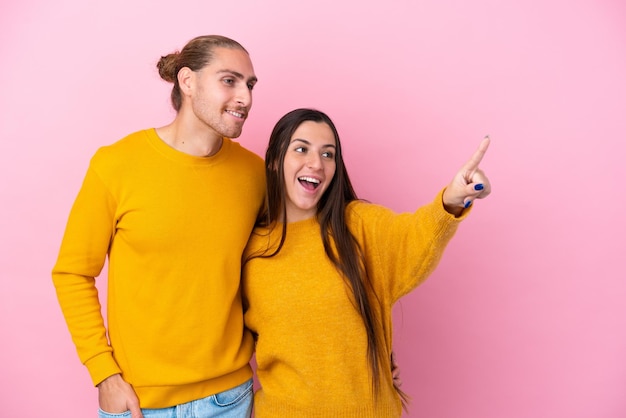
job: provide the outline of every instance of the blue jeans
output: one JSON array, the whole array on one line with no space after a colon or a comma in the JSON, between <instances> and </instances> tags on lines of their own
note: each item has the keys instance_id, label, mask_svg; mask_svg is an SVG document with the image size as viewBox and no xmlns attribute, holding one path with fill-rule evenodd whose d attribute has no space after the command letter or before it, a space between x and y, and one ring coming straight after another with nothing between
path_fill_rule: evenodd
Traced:
<instances>
[{"instance_id":1,"label":"blue jeans","mask_svg":"<svg viewBox=\"0 0 626 418\"><path fill-rule=\"evenodd\" d=\"M205 398L178 405L171 407L159 409L141 409L145 418L250 418L253 404L253 380L251 379L243 384L234 388L225 391ZM99 410L98 415L99 418L126 418L131 416L130 411L119 414L112 414Z\"/></svg>"}]
</instances>

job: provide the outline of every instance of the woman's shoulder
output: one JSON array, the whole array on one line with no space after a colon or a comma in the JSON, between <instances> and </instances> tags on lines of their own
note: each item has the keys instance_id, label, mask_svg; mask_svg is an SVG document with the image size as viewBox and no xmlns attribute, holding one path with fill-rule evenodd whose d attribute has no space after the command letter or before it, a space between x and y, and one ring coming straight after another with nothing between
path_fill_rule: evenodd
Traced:
<instances>
[{"instance_id":1,"label":"woman's shoulder","mask_svg":"<svg viewBox=\"0 0 626 418\"><path fill-rule=\"evenodd\" d=\"M271 231L268 227L260 226L256 226L253 230L249 238L246 248L244 252L244 260L258 256L265 253L269 247Z\"/></svg>"},{"instance_id":2,"label":"woman's shoulder","mask_svg":"<svg viewBox=\"0 0 626 418\"><path fill-rule=\"evenodd\" d=\"M349 222L353 222L373 218L386 217L395 213L392 210L384 206L359 199L350 202L346 207L346 220Z\"/></svg>"}]
</instances>

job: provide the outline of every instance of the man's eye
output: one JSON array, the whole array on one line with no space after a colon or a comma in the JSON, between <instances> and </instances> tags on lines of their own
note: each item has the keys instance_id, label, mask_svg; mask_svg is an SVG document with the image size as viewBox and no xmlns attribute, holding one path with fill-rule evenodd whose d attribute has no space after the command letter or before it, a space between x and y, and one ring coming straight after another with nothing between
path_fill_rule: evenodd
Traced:
<instances>
[{"instance_id":1,"label":"man's eye","mask_svg":"<svg viewBox=\"0 0 626 418\"><path fill-rule=\"evenodd\" d=\"M225 84L233 85L232 84L234 83L234 79L226 78L228 79L225 79L223 80Z\"/></svg>"},{"instance_id":2,"label":"man's eye","mask_svg":"<svg viewBox=\"0 0 626 418\"><path fill-rule=\"evenodd\" d=\"M249 90L252 91L255 85L250 83L250 84L247 85Z\"/></svg>"}]
</instances>

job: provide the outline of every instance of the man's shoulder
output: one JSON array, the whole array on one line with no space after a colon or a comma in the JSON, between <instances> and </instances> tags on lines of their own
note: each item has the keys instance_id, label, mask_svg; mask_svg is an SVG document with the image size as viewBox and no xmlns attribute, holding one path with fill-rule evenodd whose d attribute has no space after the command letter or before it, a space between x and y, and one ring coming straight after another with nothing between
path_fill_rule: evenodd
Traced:
<instances>
[{"instance_id":1,"label":"man's shoulder","mask_svg":"<svg viewBox=\"0 0 626 418\"><path fill-rule=\"evenodd\" d=\"M231 144L232 151L240 155L244 156L253 160L262 161L263 161L262 157L259 156L259 155L245 147L238 142L234 140L230 139L227 139Z\"/></svg>"},{"instance_id":2,"label":"man's shoulder","mask_svg":"<svg viewBox=\"0 0 626 418\"><path fill-rule=\"evenodd\" d=\"M146 140L151 134L154 131L150 129L144 129L129 134L114 142L107 145L102 146L97 152L123 152L141 145L144 145Z\"/></svg>"},{"instance_id":3,"label":"man's shoulder","mask_svg":"<svg viewBox=\"0 0 626 418\"><path fill-rule=\"evenodd\" d=\"M230 158L242 162L244 166L248 167L252 171L265 171L264 165L265 166L263 158L254 152L248 149L237 142L229 139L230 143L230 150L229 154Z\"/></svg>"},{"instance_id":4,"label":"man's shoulder","mask_svg":"<svg viewBox=\"0 0 626 418\"><path fill-rule=\"evenodd\" d=\"M145 153L145 148L148 143L147 140L150 134L150 130L140 130L132 133L110 144L102 146L96 151L91 160L91 166L95 168L111 167L112 166L118 167L127 163L131 164L135 161L137 156Z\"/></svg>"}]
</instances>

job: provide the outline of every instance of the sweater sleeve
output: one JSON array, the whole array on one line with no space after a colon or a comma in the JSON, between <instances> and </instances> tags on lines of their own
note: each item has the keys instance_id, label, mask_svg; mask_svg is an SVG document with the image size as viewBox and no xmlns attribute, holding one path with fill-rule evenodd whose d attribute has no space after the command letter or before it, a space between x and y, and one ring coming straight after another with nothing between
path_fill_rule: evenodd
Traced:
<instances>
[{"instance_id":1,"label":"sweater sleeve","mask_svg":"<svg viewBox=\"0 0 626 418\"><path fill-rule=\"evenodd\" d=\"M89 370L94 386L113 374L121 372L112 355L112 349L109 344L99 301L95 280L104 266L115 223L115 202L94 169L93 159L70 213L57 261L52 271L52 277L62 311L81 361Z\"/></svg>"},{"instance_id":2,"label":"sweater sleeve","mask_svg":"<svg viewBox=\"0 0 626 418\"><path fill-rule=\"evenodd\" d=\"M386 299L393 304L420 284L432 273L438 264L447 245L455 233L460 223L470 211L466 210L458 218L445 211L442 200L444 188L432 202L421 207L412 213L397 214L390 210L381 206L369 204L354 205L354 219L358 225L356 234L361 236L359 240L365 253L368 274L378 294L384 294Z\"/></svg>"}]
</instances>

